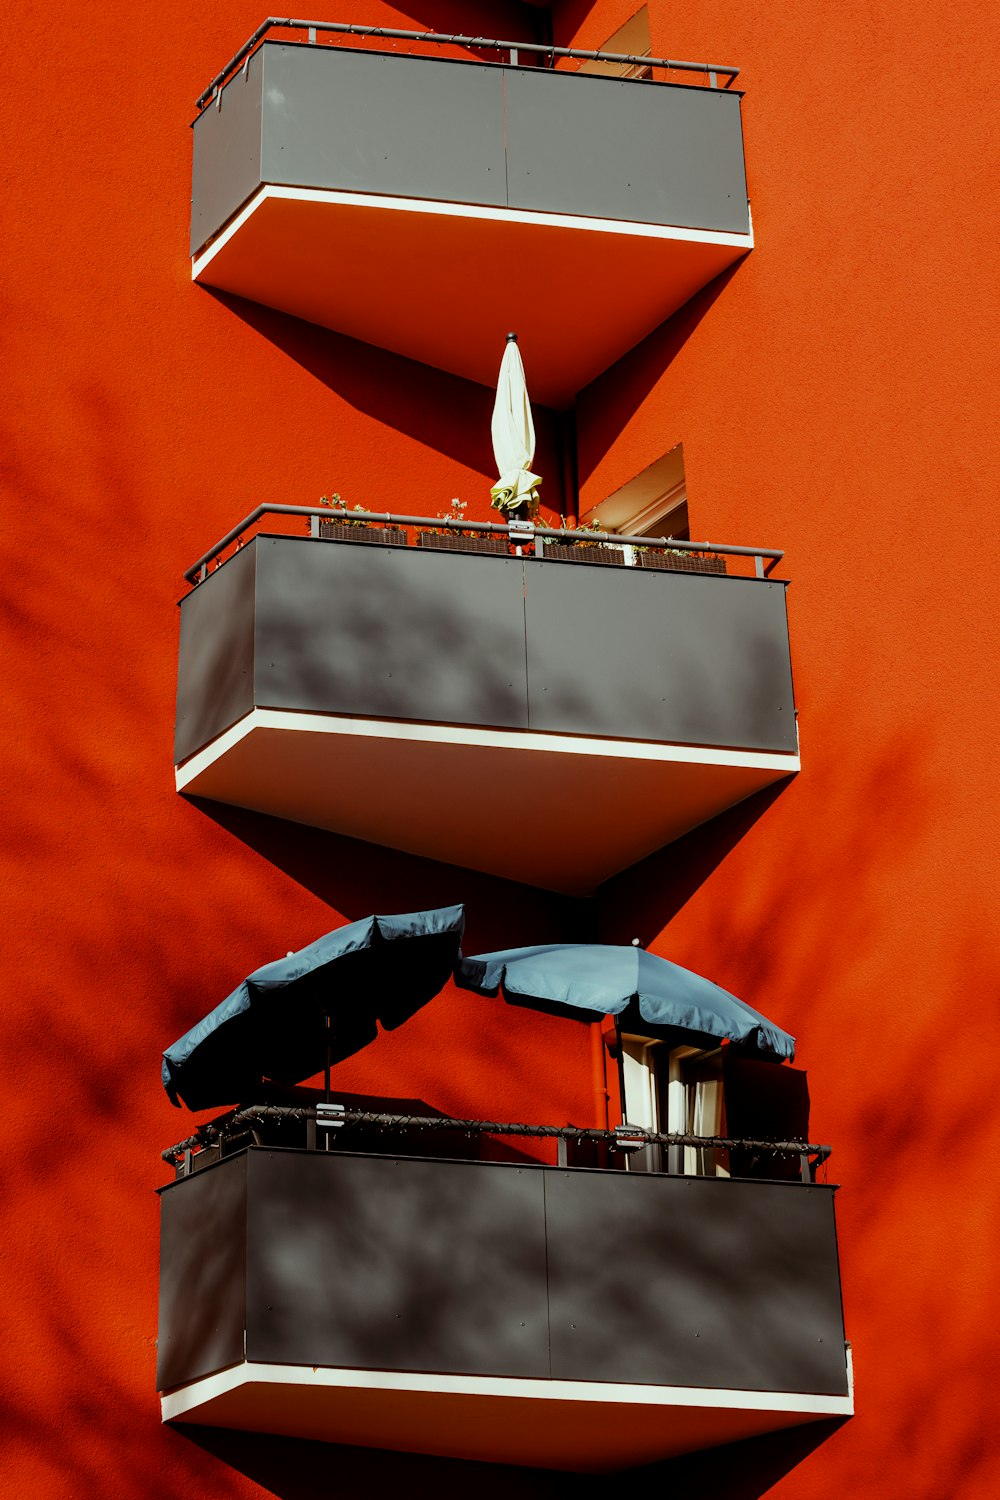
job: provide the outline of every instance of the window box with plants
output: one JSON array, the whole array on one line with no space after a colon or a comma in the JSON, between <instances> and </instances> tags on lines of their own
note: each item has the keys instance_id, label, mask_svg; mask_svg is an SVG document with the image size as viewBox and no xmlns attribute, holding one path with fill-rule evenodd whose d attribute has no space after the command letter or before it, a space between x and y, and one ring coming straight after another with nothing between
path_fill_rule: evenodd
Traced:
<instances>
[{"instance_id":1,"label":"window box with plants","mask_svg":"<svg viewBox=\"0 0 1000 1500\"><path fill-rule=\"evenodd\" d=\"M623 547L592 539L578 541L554 542L545 537L537 555L541 555L545 560L618 566L625 565L626 555ZM575 536L586 532L604 534L600 523L594 522L576 528L566 534Z\"/></svg>"},{"instance_id":2,"label":"window box with plants","mask_svg":"<svg viewBox=\"0 0 1000 1500\"><path fill-rule=\"evenodd\" d=\"M674 548L642 548L636 548L636 561L641 568L674 571L684 571L725 575L727 571L725 558L720 555L690 551Z\"/></svg>"},{"instance_id":3,"label":"window box with plants","mask_svg":"<svg viewBox=\"0 0 1000 1500\"><path fill-rule=\"evenodd\" d=\"M381 526L374 522L353 518L338 493L320 497L320 504L331 508L333 515L331 520L319 520L318 531L320 539L342 541L404 546L408 543L406 532L400 528ZM356 505L354 511L364 511L364 507Z\"/></svg>"},{"instance_id":4,"label":"window box with plants","mask_svg":"<svg viewBox=\"0 0 1000 1500\"><path fill-rule=\"evenodd\" d=\"M456 499L452 499L449 511L440 514L440 519L452 523L447 526L422 529L418 532L418 546L422 548L492 554L505 556L509 554L509 544L506 536L463 530L461 524L465 518L466 503Z\"/></svg>"}]
</instances>

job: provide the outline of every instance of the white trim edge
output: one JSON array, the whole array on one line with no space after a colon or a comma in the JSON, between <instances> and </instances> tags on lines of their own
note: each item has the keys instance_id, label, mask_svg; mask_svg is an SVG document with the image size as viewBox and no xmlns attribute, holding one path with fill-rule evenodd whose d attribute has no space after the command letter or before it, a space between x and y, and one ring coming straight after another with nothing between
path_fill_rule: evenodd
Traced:
<instances>
[{"instance_id":1,"label":"white trim edge","mask_svg":"<svg viewBox=\"0 0 1000 1500\"><path fill-rule=\"evenodd\" d=\"M509 1399L545 1400L655 1407L682 1407L791 1413L815 1416L854 1415L853 1389L845 1396L636 1385L596 1382L432 1374L260 1364L247 1361L161 1396L162 1421L178 1420L199 1407L250 1383L318 1388L427 1393Z\"/></svg>"},{"instance_id":2,"label":"white trim edge","mask_svg":"<svg viewBox=\"0 0 1000 1500\"><path fill-rule=\"evenodd\" d=\"M746 234L603 219L564 214L415 199L324 189L314 189L264 184L209 245L192 258L192 280L197 281L213 260L267 200L319 203L348 207L363 207L383 210L609 234L625 237L687 242L751 250L754 246L753 230Z\"/></svg>"},{"instance_id":3,"label":"white trim edge","mask_svg":"<svg viewBox=\"0 0 1000 1500\"><path fill-rule=\"evenodd\" d=\"M707 765L745 769L772 770L780 774L793 774L802 769L798 753L738 751L704 747L561 735L525 730L487 730L436 724L365 719L256 708L205 747L175 768L176 788L179 793L257 729L268 729L449 745L667 763Z\"/></svg>"}]
</instances>

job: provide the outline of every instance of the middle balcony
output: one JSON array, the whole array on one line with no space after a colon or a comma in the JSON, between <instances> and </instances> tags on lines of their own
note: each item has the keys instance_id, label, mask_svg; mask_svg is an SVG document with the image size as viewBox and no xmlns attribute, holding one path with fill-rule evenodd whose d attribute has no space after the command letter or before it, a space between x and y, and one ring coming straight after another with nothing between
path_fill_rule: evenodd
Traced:
<instances>
[{"instance_id":1,"label":"middle balcony","mask_svg":"<svg viewBox=\"0 0 1000 1500\"><path fill-rule=\"evenodd\" d=\"M407 532L394 532L398 544L372 545L323 537L260 533L221 564L222 542L188 573L196 587L182 600L175 760L177 790L573 895L591 894L601 882L754 792L800 769L783 582L715 570L749 561L750 548L718 548L712 560L681 542L643 552L590 539L560 548L537 538L534 556L517 556L502 527L485 525L495 554L442 550L464 538L421 535L424 546L407 545Z\"/></svg>"}]
</instances>

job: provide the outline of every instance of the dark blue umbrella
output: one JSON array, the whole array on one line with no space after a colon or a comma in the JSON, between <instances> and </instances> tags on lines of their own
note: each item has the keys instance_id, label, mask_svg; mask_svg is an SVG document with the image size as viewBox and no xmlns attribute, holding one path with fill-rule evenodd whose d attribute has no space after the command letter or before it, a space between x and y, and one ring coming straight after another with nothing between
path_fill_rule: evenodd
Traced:
<instances>
[{"instance_id":1,"label":"dark blue umbrella","mask_svg":"<svg viewBox=\"0 0 1000 1500\"><path fill-rule=\"evenodd\" d=\"M259 1090L263 1076L282 1084L294 1084L362 1049L377 1036L377 1022L387 1029L398 1027L439 992L452 975L464 926L464 907L460 906L393 916L372 916L333 930L300 951L253 971L227 998L163 1053L162 1080L171 1102L201 1110L235 1102Z\"/></svg>"},{"instance_id":2,"label":"dark blue umbrella","mask_svg":"<svg viewBox=\"0 0 1000 1500\"><path fill-rule=\"evenodd\" d=\"M590 1020L596 1015L619 1015L628 1010L652 1026L673 1028L694 1034L750 1044L778 1059L794 1057L794 1038L735 996L697 974L639 948L592 944L552 944L499 951L461 959L456 968L456 982L460 987L488 997L502 992L505 1000Z\"/></svg>"}]
</instances>

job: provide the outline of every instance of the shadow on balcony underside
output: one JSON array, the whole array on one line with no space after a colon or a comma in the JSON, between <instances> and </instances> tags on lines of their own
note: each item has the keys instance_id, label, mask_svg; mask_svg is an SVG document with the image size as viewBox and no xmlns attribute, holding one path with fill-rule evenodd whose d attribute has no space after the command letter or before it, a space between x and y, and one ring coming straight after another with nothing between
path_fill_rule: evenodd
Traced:
<instances>
[{"instance_id":1,"label":"shadow on balcony underside","mask_svg":"<svg viewBox=\"0 0 1000 1500\"><path fill-rule=\"evenodd\" d=\"M175 1428L176 1439L190 1442L283 1500L318 1500L329 1495L334 1474L341 1494L398 1492L406 1500L466 1500L472 1491L482 1500L508 1500L513 1492L524 1500L596 1500L609 1494L609 1477L554 1472L349 1447L212 1428ZM663 1486L672 1500L759 1500L843 1426L843 1419L834 1418L629 1471L628 1480L648 1481Z\"/></svg>"}]
</instances>

